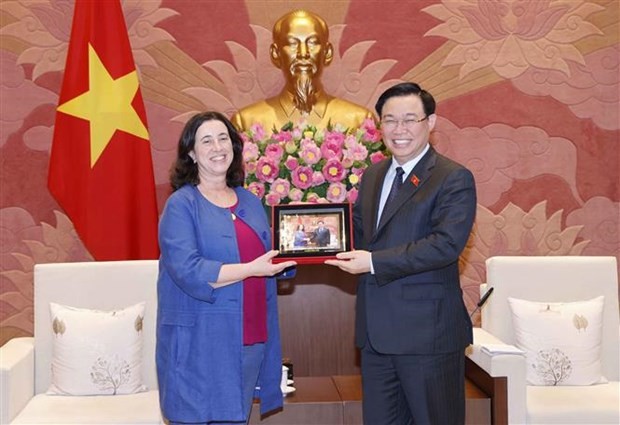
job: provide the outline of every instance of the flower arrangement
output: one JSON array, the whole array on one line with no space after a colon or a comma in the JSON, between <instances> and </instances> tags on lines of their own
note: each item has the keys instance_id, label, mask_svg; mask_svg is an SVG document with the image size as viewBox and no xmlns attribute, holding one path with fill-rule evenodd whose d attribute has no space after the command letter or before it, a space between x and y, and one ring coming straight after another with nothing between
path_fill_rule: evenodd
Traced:
<instances>
[{"instance_id":1,"label":"flower arrangement","mask_svg":"<svg viewBox=\"0 0 620 425\"><path fill-rule=\"evenodd\" d=\"M386 157L380 133L372 119L366 119L358 129L346 129L337 124L322 130L303 122L295 126L290 122L277 131L268 136L261 124L252 125L250 129L241 135L244 140L243 156L245 163L246 178L245 182L248 189L270 206L295 202L325 203L332 202L355 202L360 181L365 170L370 164L378 162Z\"/></svg>"}]
</instances>

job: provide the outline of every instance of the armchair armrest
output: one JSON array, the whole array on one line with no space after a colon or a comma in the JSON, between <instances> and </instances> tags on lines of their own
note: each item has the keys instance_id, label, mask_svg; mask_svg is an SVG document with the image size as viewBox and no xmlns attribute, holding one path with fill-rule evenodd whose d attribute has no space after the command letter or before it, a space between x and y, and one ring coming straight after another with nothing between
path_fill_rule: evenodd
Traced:
<instances>
[{"instance_id":1,"label":"armchair armrest","mask_svg":"<svg viewBox=\"0 0 620 425\"><path fill-rule=\"evenodd\" d=\"M525 356L516 354L500 354L492 355L481 350L482 345L487 344L503 344L503 342L488 332L481 328L474 328L474 344L466 351L467 357L492 377L507 377L508 416L509 424L519 424L526 423L526 361Z\"/></svg>"},{"instance_id":2,"label":"armchair armrest","mask_svg":"<svg viewBox=\"0 0 620 425\"><path fill-rule=\"evenodd\" d=\"M4 424L10 423L25 406L34 395L34 338L30 337L13 338L0 348L0 423Z\"/></svg>"}]
</instances>

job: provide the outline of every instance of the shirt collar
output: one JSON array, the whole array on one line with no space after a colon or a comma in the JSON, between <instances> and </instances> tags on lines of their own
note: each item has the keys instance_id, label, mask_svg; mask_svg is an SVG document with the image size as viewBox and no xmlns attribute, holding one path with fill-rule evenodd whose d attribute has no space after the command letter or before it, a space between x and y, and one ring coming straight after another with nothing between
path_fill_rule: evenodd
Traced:
<instances>
[{"instance_id":1,"label":"shirt collar","mask_svg":"<svg viewBox=\"0 0 620 425\"><path fill-rule=\"evenodd\" d=\"M395 174L396 167L402 167L404 171L404 176L408 176L416 165L417 165L423 156L427 153L430 148L430 144L427 143L425 147L421 153L414 158L402 165L398 164L393 157L391 163L388 173Z\"/></svg>"}]
</instances>

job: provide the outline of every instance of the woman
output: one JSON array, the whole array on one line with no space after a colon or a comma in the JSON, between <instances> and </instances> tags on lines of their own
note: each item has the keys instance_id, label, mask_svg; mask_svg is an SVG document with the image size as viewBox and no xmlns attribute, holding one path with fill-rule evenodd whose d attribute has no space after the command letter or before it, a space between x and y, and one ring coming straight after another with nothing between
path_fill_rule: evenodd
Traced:
<instances>
[{"instance_id":1,"label":"woman","mask_svg":"<svg viewBox=\"0 0 620 425\"><path fill-rule=\"evenodd\" d=\"M282 406L282 394L280 390L281 352L277 308L276 283L272 276L295 264L291 261L275 264L270 261L278 252L270 249L271 245L269 225L260 200L243 188L242 140L228 119L218 112L205 112L193 116L186 125L180 137L176 162L171 177L173 192L166 204L159 226L159 238L161 253L159 264L157 343L156 357L161 407L165 417L173 423L248 422L255 388L259 387L258 396L261 400L261 413L269 411Z\"/></svg>"},{"instance_id":2,"label":"woman","mask_svg":"<svg viewBox=\"0 0 620 425\"><path fill-rule=\"evenodd\" d=\"M294 247L302 247L306 246L307 239L304 226L303 224L299 224L294 234Z\"/></svg>"}]
</instances>

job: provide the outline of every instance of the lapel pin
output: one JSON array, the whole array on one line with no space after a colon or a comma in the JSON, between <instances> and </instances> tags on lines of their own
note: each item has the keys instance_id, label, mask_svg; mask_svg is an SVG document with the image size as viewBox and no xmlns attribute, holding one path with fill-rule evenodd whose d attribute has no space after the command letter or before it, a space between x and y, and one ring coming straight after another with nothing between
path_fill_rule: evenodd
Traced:
<instances>
[{"instance_id":1,"label":"lapel pin","mask_svg":"<svg viewBox=\"0 0 620 425\"><path fill-rule=\"evenodd\" d=\"M418 186L420 182L419 178L414 174L411 178L410 180L414 186L418 187Z\"/></svg>"}]
</instances>

